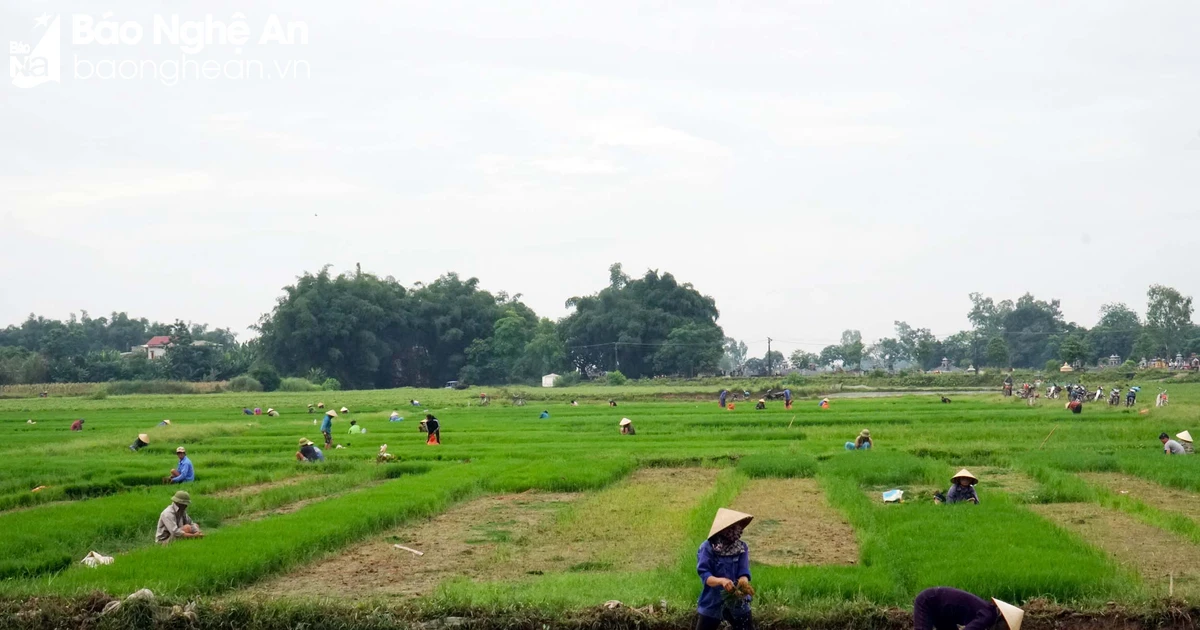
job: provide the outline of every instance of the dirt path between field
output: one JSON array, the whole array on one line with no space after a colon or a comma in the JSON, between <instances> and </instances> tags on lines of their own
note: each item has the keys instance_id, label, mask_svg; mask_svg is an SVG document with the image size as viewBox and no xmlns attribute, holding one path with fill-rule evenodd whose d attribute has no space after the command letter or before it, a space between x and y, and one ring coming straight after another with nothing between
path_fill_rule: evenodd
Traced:
<instances>
[{"instance_id":1,"label":"dirt path between field","mask_svg":"<svg viewBox=\"0 0 1200 630\"><path fill-rule=\"evenodd\" d=\"M299 475L280 480L255 484L233 487L214 493L205 495L216 498L237 498L261 493L273 489L295 485L314 478L312 475Z\"/></svg>"},{"instance_id":2,"label":"dirt path between field","mask_svg":"<svg viewBox=\"0 0 1200 630\"><path fill-rule=\"evenodd\" d=\"M1168 579L1174 575L1175 596L1200 594L1200 547L1174 534L1146 524L1122 512L1091 503L1062 503L1030 506L1031 509L1066 529L1079 534L1083 539L1108 553L1121 565L1133 569L1152 585L1156 595L1166 596Z\"/></svg>"},{"instance_id":3,"label":"dirt path between field","mask_svg":"<svg viewBox=\"0 0 1200 630\"><path fill-rule=\"evenodd\" d=\"M774 566L799 565L854 564L859 562L859 550L853 529L839 513L829 506L819 485L814 479L766 479L751 481L734 502L732 508L755 515L755 519L743 536L751 549L754 562Z\"/></svg>"},{"instance_id":4,"label":"dirt path between field","mask_svg":"<svg viewBox=\"0 0 1200 630\"><path fill-rule=\"evenodd\" d=\"M478 581L517 578L552 572L650 569L674 561L686 535L689 512L710 489L718 471L711 469L653 469L642 469L623 482L594 494L530 492L489 496L468 501L430 519L397 529L340 552L336 556L254 587L251 592L267 596L327 595L348 590L360 595L428 595L445 579L460 577ZM422 557L394 547L397 543L424 552Z\"/></svg>"},{"instance_id":5,"label":"dirt path between field","mask_svg":"<svg viewBox=\"0 0 1200 630\"><path fill-rule=\"evenodd\" d=\"M1200 522L1200 495L1190 492L1168 487L1145 479L1118 473L1079 473L1080 477L1091 483L1106 487L1117 493L1125 495L1161 510L1179 513Z\"/></svg>"}]
</instances>

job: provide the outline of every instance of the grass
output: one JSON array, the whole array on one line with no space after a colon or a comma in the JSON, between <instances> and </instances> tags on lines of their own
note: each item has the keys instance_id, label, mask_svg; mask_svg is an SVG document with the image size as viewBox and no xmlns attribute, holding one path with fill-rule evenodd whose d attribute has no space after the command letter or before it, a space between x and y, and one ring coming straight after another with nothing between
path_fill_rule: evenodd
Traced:
<instances>
[{"instance_id":1,"label":"grass","mask_svg":"<svg viewBox=\"0 0 1200 630\"><path fill-rule=\"evenodd\" d=\"M542 574L495 581L450 580L420 605L441 612L483 610L565 615L614 598L639 607L666 601L673 610L688 610L699 591L694 556L717 508L730 505L751 478L815 477L834 509L851 523L861 551L853 566L755 566L758 606L784 618L808 618L814 609L836 616L858 607L905 605L922 587L946 584L1017 601L1040 597L1092 610L1110 601L1142 606L1148 599L1140 580L1087 542L1031 512L1025 502L1096 502L1200 544L1200 525L1190 518L1087 483L1077 472L1119 472L1185 491L1200 493L1200 458L1165 458L1155 437L1188 428L1200 403L1200 385L1172 385L1172 407L1145 415L1097 405L1074 417L1053 403L1033 408L992 395L960 396L949 406L930 396L835 400L826 411L804 400L788 412L777 402L764 411L718 409L711 386L628 385L623 388L592 386L546 390L551 402L516 408L494 389L495 405L478 407L478 390L401 390L382 392L263 392L0 400L0 600L52 595L79 596L98 589L118 596L145 587L169 596L223 598L263 579L310 566L338 551L481 494L538 491L583 493L533 536L516 536L505 523L479 523L472 540L547 561ZM936 506L924 500L885 506L873 494L879 489L946 487L955 469L995 467L1022 471L1038 484L1028 496L1010 496L980 481L980 506ZM152 542L155 521L175 489L159 484L184 444L197 469L192 512L209 536L160 548ZM334 424L334 440L346 448L326 450L327 462L314 466L297 464L293 457L299 437L320 441L308 403L352 409ZM427 408L442 419L443 447L426 447L415 424ZM90 549L117 556L116 564L92 570L77 565ZM876 441L872 451L846 452L842 444L867 427ZM641 394L673 391L691 396L709 392L712 401L640 400ZM615 393L635 392L616 409L588 401L575 408L557 400L605 400ZM242 407L277 408L279 418L243 416ZM616 422L623 416L635 420L637 436L619 436ZM383 442L399 461L379 466L373 457ZM126 447L140 432L150 433L150 445L135 454ZM366 436L345 433L350 418L368 429ZM82 433L67 430L78 416L88 419ZM408 419L394 423L386 419L394 408Z\"/></svg>"}]
</instances>

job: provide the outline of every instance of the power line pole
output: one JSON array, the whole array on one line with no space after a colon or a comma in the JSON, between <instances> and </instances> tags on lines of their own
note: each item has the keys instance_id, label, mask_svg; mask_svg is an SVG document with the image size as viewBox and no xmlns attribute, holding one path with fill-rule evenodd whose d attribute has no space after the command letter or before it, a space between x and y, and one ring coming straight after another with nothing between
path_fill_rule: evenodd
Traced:
<instances>
[{"instance_id":1,"label":"power line pole","mask_svg":"<svg viewBox=\"0 0 1200 630\"><path fill-rule=\"evenodd\" d=\"M613 342L614 362L614 370L619 370L619 360L617 351L619 342Z\"/></svg>"},{"instance_id":2,"label":"power line pole","mask_svg":"<svg viewBox=\"0 0 1200 630\"><path fill-rule=\"evenodd\" d=\"M771 344L773 339L769 337L767 338L768 346L768 351L766 355L766 360L767 374L768 376L772 375L771 362L772 358L771 353Z\"/></svg>"}]
</instances>

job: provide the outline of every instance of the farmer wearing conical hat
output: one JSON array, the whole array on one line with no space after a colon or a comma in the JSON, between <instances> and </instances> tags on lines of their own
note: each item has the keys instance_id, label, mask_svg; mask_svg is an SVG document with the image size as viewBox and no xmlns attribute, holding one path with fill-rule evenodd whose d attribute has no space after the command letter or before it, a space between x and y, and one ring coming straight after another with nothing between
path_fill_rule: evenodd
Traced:
<instances>
[{"instance_id":1,"label":"farmer wearing conical hat","mask_svg":"<svg viewBox=\"0 0 1200 630\"><path fill-rule=\"evenodd\" d=\"M619 422L620 432L621 435L635 435L636 432L631 420L627 418L624 418Z\"/></svg>"},{"instance_id":2,"label":"farmer wearing conical hat","mask_svg":"<svg viewBox=\"0 0 1200 630\"><path fill-rule=\"evenodd\" d=\"M964 468L954 475L951 480L952 484L945 496L945 502L950 504L969 501L978 505L979 500L974 487L978 482L977 478Z\"/></svg>"},{"instance_id":3,"label":"farmer wearing conical hat","mask_svg":"<svg viewBox=\"0 0 1200 630\"><path fill-rule=\"evenodd\" d=\"M1176 435L1186 454L1194 454L1193 440L1189 431L1185 430Z\"/></svg>"},{"instance_id":4,"label":"farmer wearing conical hat","mask_svg":"<svg viewBox=\"0 0 1200 630\"><path fill-rule=\"evenodd\" d=\"M158 521L156 531L156 542L166 544L177 538L196 538L203 537L203 534L187 513L187 509L190 504L190 496L188 492L178 490L172 498L172 504L163 510Z\"/></svg>"},{"instance_id":5,"label":"farmer wearing conical hat","mask_svg":"<svg viewBox=\"0 0 1200 630\"><path fill-rule=\"evenodd\" d=\"M864 450L869 449L873 446L871 435L869 429L863 429L853 442L847 442L845 445L846 450Z\"/></svg>"},{"instance_id":6,"label":"farmer wearing conical hat","mask_svg":"<svg viewBox=\"0 0 1200 630\"><path fill-rule=\"evenodd\" d=\"M324 457L322 451L314 445L314 443L306 438L300 438L299 443L299 450L296 454L297 461L312 463L324 461Z\"/></svg>"},{"instance_id":7,"label":"farmer wearing conical hat","mask_svg":"<svg viewBox=\"0 0 1200 630\"><path fill-rule=\"evenodd\" d=\"M734 630L751 630L753 626L750 608L753 589L750 585L749 549L741 539L743 530L753 519L752 515L720 507L717 512L707 539L700 546L698 552L697 571L702 581L703 587L697 606L698 617L695 630L716 630L723 620L728 622Z\"/></svg>"},{"instance_id":8,"label":"farmer wearing conical hat","mask_svg":"<svg viewBox=\"0 0 1200 630\"><path fill-rule=\"evenodd\" d=\"M338 416L337 411L329 410L325 414L322 422L320 426L320 430L325 438L325 448L330 449L332 442L332 425L333 419Z\"/></svg>"},{"instance_id":9,"label":"farmer wearing conical hat","mask_svg":"<svg viewBox=\"0 0 1200 630\"><path fill-rule=\"evenodd\" d=\"M138 435L137 440L129 446L130 450L135 452L148 445L149 443L149 438L147 434L142 433Z\"/></svg>"},{"instance_id":10,"label":"farmer wearing conical hat","mask_svg":"<svg viewBox=\"0 0 1200 630\"><path fill-rule=\"evenodd\" d=\"M971 630L990 630L1001 618L1008 630L1020 630L1024 614L1023 610L994 598L986 600L968 592L948 587L934 587L922 591L917 597L914 604L913 621L914 630L954 629Z\"/></svg>"}]
</instances>

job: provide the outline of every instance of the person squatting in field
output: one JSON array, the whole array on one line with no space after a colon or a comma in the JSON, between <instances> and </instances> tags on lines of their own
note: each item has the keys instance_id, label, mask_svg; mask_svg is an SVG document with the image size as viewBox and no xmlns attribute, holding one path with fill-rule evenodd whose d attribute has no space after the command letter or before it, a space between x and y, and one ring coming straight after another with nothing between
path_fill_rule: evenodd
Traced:
<instances>
[{"instance_id":1,"label":"person squatting in field","mask_svg":"<svg viewBox=\"0 0 1200 630\"><path fill-rule=\"evenodd\" d=\"M324 437L325 444L325 448L328 449L332 446L332 425L333 419L337 417L337 412L333 410L330 410L326 412L320 427L320 430Z\"/></svg>"},{"instance_id":2,"label":"person squatting in field","mask_svg":"<svg viewBox=\"0 0 1200 630\"><path fill-rule=\"evenodd\" d=\"M741 537L744 529L753 519L752 515L723 508L719 508L715 517L707 539L700 545L697 555L697 570L703 586L697 605L698 615L694 630L716 630L723 620L729 623L733 630L753 630L753 624L750 605L753 594L748 547Z\"/></svg>"},{"instance_id":3,"label":"person squatting in field","mask_svg":"<svg viewBox=\"0 0 1200 630\"><path fill-rule=\"evenodd\" d=\"M185 483L194 481L194 467L191 461L187 456L185 448L181 446L176 449L176 453L178 457L178 466L170 471L170 475L167 480L168 483L175 484Z\"/></svg>"},{"instance_id":4,"label":"person squatting in field","mask_svg":"<svg viewBox=\"0 0 1200 630\"><path fill-rule=\"evenodd\" d=\"M974 487L978 482L977 478L964 468L954 475L951 480L952 485L944 495L941 493L935 493L935 499L941 502L950 504L964 502L971 502L975 504L979 504L979 499Z\"/></svg>"},{"instance_id":5,"label":"person squatting in field","mask_svg":"<svg viewBox=\"0 0 1200 630\"><path fill-rule=\"evenodd\" d=\"M143 448L149 444L149 439L148 435L143 433L144 434L139 434L137 438L129 447L130 450L135 452Z\"/></svg>"},{"instance_id":6,"label":"person squatting in field","mask_svg":"<svg viewBox=\"0 0 1200 630\"><path fill-rule=\"evenodd\" d=\"M868 429L863 429L854 441L845 443L846 450L866 450L872 448L872 439Z\"/></svg>"},{"instance_id":7,"label":"person squatting in field","mask_svg":"<svg viewBox=\"0 0 1200 630\"><path fill-rule=\"evenodd\" d=\"M70 428L71 431L83 431L83 425L85 421L84 419L76 419L72 424Z\"/></svg>"},{"instance_id":8,"label":"person squatting in field","mask_svg":"<svg viewBox=\"0 0 1200 630\"><path fill-rule=\"evenodd\" d=\"M1170 438L1167 433L1163 432L1159 437L1160 441L1163 445L1165 455L1184 455L1188 454L1186 449L1178 442Z\"/></svg>"},{"instance_id":9,"label":"person squatting in field","mask_svg":"<svg viewBox=\"0 0 1200 630\"><path fill-rule=\"evenodd\" d=\"M1065 407L1070 410L1074 414L1081 414L1083 410L1083 402L1080 400L1073 400L1068 402Z\"/></svg>"},{"instance_id":10,"label":"person squatting in field","mask_svg":"<svg viewBox=\"0 0 1200 630\"><path fill-rule=\"evenodd\" d=\"M305 438L299 439L299 450L296 454L297 461L308 463L322 462L325 459L322 451L315 446L313 442Z\"/></svg>"},{"instance_id":11,"label":"person squatting in field","mask_svg":"<svg viewBox=\"0 0 1200 630\"><path fill-rule=\"evenodd\" d=\"M635 429L631 420L627 418L624 418L619 422L620 432L621 435L635 435L636 433Z\"/></svg>"},{"instance_id":12,"label":"person squatting in field","mask_svg":"<svg viewBox=\"0 0 1200 630\"><path fill-rule=\"evenodd\" d=\"M1186 454L1194 454L1193 440L1189 431L1185 430L1177 434L1176 437L1183 448Z\"/></svg>"},{"instance_id":13,"label":"person squatting in field","mask_svg":"<svg viewBox=\"0 0 1200 630\"><path fill-rule=\"evenodd\" d=\"M190 496L188 492L178 490L172 498L172 504L163 510L157 523L155 539L157 543L166 544L177 538L200 538L204 535L187 513L187 509L190 504Z\"/></svg>"},{"instance_id":14,"label":"person squatting in field","mask_svg":"<svg viewBox=\"0 0 1200 630\"><path fill-rule=\"evenodd\" d=\"M995 627L1010 630L1020 630L1024 614L1023 610L994 598L988 601L968 592L948 587L935 587L926 589L917 595L914 603L913 618L913 630L989 630ZM1003 625L997 624L1001 620L1005 621Z\"/></svg>"}]
</instances>

